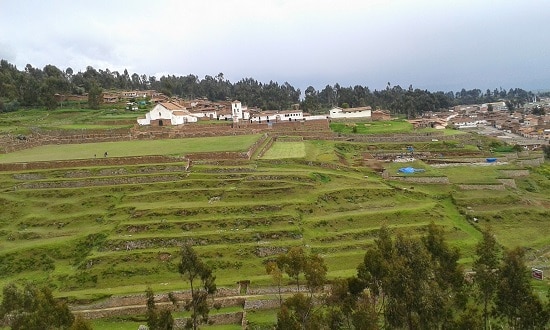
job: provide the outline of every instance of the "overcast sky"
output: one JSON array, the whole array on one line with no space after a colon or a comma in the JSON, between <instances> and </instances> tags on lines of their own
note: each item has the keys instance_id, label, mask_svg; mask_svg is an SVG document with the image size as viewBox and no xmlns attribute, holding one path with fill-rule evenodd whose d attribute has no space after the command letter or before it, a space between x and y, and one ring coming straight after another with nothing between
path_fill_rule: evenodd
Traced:
<instances>
[{"instance_id":1,"label":"overcast sky","mask_svg":"<svg viewBox=\"0 0 550 330\"><path fill-rule=\"evenodd\" d=\"M520 87L529 90L550 89L550 0L544 0L322 0L109 0L80 1L76 0L0 0L0 58L8 60L22 70L27 63L40 68L50 63L63 70L70 66L75 72L84 71L87 66L114 71L160 76L167 74L181 75L194 74L202 78L206 75L216 76L220 72L233 83L249 76L263 82L287 82L303 91L310 85L318 89L338 83L342 86L364 85L373 89L384 89L388 82L406 88L411 84L416 88L445 91L476 88L485 89Z\"/></svg>"}]
</instances>

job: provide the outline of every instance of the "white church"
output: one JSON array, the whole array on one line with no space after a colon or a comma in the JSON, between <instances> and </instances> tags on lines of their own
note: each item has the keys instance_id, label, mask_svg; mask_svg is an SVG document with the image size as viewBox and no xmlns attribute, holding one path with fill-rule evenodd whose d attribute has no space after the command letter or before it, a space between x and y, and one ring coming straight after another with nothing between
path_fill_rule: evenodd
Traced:
<instances>
[{"instance_id":1,"label":"white church","mask_svg":"<svg viewBox=\"0 0 550 330\"><path fill-rule=\"evenodd\" d=\"M248 107L243 107L240 101L236 100L231 102L231 115L233 122L237 123L241 120L249 120L250 116L250 114L247 108Z\"/></svg>"}]
</instances>

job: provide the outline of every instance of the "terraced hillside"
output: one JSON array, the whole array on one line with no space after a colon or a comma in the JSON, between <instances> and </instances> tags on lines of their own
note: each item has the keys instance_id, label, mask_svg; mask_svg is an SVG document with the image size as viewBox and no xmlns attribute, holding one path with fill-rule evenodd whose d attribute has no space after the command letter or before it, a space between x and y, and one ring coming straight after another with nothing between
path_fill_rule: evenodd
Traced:
<instances>
[{"instance_id":1,"label":"terraced hillside","mask_svg":"<svg viewBox=\"0 0 550 330\"><path fill-rule=\"evenodd\" d=\"M80 299L93 299L105 296L142 292L147 285L160 292L186 289L186 283L180 279L177 270L180 245L191 241L201 256L213 267L219 286L234 287L237 281L249 279L254 287L272 285L265 272L264 263L293 245L302 245L324 257L328 266L330 278L352 275L380 226L385 223L394 230L413 235L423 232L425 225L432 221L443 226L451 243L461 248L464 263L468 263L479 235L476 226L491 223L504 245L519 244L530 248L533 254L532 262L547 265L543 259L550 243L546 229L549 216L547 165L538 169L521 168L530 175L516 178L517 186L494 192L460 189L462 173L468 173L468 169L434 169L435 175L449 177L449 184L424 184L383 178L368 167L344 163L361 164L356 158L368 145L350 143L347 150L342 142L304 141L298 158L215 161L195 161L189 169L186 162L132 165L100 165L89 167L0 172L0 286L15 279L32 279L52 285L57 295ZM507 176L494 173L507 166L473 170L486 171L496 178ZM531 235L529 242L522 238L525 234Z\"/></svg>"}]
</instances>

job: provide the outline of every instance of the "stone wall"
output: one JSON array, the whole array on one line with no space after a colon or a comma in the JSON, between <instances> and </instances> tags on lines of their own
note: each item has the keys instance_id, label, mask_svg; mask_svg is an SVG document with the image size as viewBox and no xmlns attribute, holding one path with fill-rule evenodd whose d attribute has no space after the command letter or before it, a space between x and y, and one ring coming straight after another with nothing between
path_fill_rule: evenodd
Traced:
<instances>
[{"instance_id":1,"label":"stone wall","mask_svg":"<svg viewBox=\"0 0 550 330\"><path fill-rule=\"evenodd\" d=\"M249 160L252 156L264 142L265 141L269 138L267 133L265 134L263 134L262 137L255 142L254 143L249 149L247 153L248 158Z\"/></svg>"},{"instance_id":2,"label":"stone wall","mask_svg":"<svg viewBox=\"0 0 550 330\"><path fill-rule=\"evenodd\" d=\"M248 152L202 152L198 153L194 153L188 154L185 156L193 161L200 160L215 160L222 159L227 160L246 159L250 159Z\"/></svg>"},{"instance_id":3,"label":"stone wall","mask_svg":"<svg viewBox=\"0 0 550 330\"><path fill-rule=\"evenodd\" d=\"M86 305L74 305L70 306L71 310L76 313L80 313L87 319L93 319L118 316L137 315L146 314L146 299L145 295L129 295L127 296L113 297L97 303ZM215 305L221 308L236 306L244 307L245 303L245 299L236 297L225 297L224 295L232 296L237 294L236 290L222 290L216 296L213 302L209 299L212 311L216 310L212 307ZM167 294L155 294L155 303L162 308L167 308L173 311L181 307L174 306L170 300ZM179 303L191 298L190 297L190 291L174 292L173 295Z\"/></svg>"},{"instance_id":4,"label":"stone wall","mask_svg":"<svg viewBox=\"0 0 550 330\"><path fill-rule=\"evenodd\" d=\"M187 161L185 159L180 157L158 156L137 156L133 157L106 157L90 159L59 160L57 161L48 161L13 163L0 163L0 171L12 171L33 170L59 168L90 167L91 166L107 166L132 165L162 163L170 163Z\"/></svg>"},{"instance_id":5,"label":"stone wall","mask_svg":"<svg viewBox=\"0 0 550 330\"><path fill-rule=\"evenodd\" d=\"M273 144L275 140L274 138L270 138L266 145L262 148L258 154L258 158L260 158L264 155L267 150L269 150Z\"/></svg>"},{"instance_id":6,"label":"stone wall","mask_svg":"<svg viewBox=\"0 0 550 330\"><path fill-rule=\"evenodd\" d=\"M505 190L505 185L501 184L461 184L463 185L458 185L459 188L465 190Z\"/></svg>"},{"instance_id":7,"label":"stone wall","mask_svg":"<svg viewBox=\"0 0 550 330\"><path fill-rule=\"evenodd\" d=\"M391 176L387 179L394 180L414 183L431 184L449 184L449 182L448 178L443 176L439 177L432 177L412 176Z\"/></svg>"},{"instance_id":8,"label":"stone wall","mask_svg":"<svg viewBox=\"0 0 550 330\"><path fill-rule=\"evenodd\" d=\"M518 159L516 163L520 166L532 167L536 167L541 165L544 163L544 159L542 156L541 158L527 159Z\"/></svg>"},{"instance_id":9,"label":"stone wall","mask_svg":"<svg viewBox=\"0 0 550 330\"><path fill-rule=\"evenodd\" d=\"M430 133L413 133L403 134L405 133L389 134L363 135L357 134L338 134L338 136L350 141L362 142L371 143L388 143L392 142L401 143L426 142L431 142L433 138L441 141L461 139L460 135L456 136L447 136L442 133L444 132L432 132Z\"/></svg>"},{"instance_id":10,"label":"stone wall","mask_svg":"<svg viewBox=\"0 0 550 330\"><path fill-rule=\"evenodd\" d=\"M519 169L517 170L499 170L499 172L502 176L510 178L515 177L522 177L529 176L529 170Z\"/></svg>"},{"instance_id":11,"label":"stone wall","mask_svg":"<svg viewBox=\"0 0 550 330\"><path fill-rule=\"evenodd\" d=\"M244 308L246 310L259 310L272 309L279 308L280 306L280 302L278 298L274 298L276 299L261 299L253 300L247 299L245 303Z\"/></svg>"},{"instance_id":12,"label":"stone wall","mask_svg":"<svg viewBox=\"0 0 550 330\"><path fill-rule=\"evenodd\" d=\"M94 187L127 184L144 184L148 183L171 182L180 181L187 177L188 173L174 174L169 175L167 174L151 176L125 176L101 178L90 178L70 180L29 182L18 184L16 189L48 189L71 188Z\"/></svg>"},{"instance_id":13,"label":"stone wall","mask_svg":"<svg viewBox=\"0 0 550 330\"><path fill-rule=\"evenodd\" d=\"M209 315L208 320L208 324L212 325L233 324L243 324L243 320L244 314L243 312L237 312L233 313L227 313L221 314ZM187 319L183 318L175 318L174 321L174 329L180 330L181 329L185 329L185 326Z\"/></svg>"},{"instance_id":14,"label":"stone wall","mask_svg":"<svg viewBox=\"0 0 550 330\"><path fill-rule=\"evenodd\" d=\"M513 179L498 179L496 180L503 184L502 185L506 187L517 188L516 183L517 182Z\"/></svg>"}]
</instances>

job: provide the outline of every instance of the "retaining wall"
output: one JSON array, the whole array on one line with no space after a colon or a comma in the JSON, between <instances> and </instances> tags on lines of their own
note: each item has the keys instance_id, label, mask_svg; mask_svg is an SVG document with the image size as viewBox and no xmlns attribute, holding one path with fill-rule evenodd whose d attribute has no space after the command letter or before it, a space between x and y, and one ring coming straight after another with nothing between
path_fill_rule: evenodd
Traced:
<instances>
[{"instance_id":1,"label":"retaining wall","mask_svg":"<svg viewBox=\"0 0 550 330\"><path fill-rule=\"evenodd\" d=\"M155 156L137 156L133 157L108 157L89 159L59 160L57 161L48 161L13 163L0 163L0 171L13 171L32 170L58 168L68 168L81 167L102 166L131 165L163 163L173 163L186 161L186 159L181 157Z\"/></svg>"},{"instance_id":2,"label":"retaining wall","mask_svg":"<svg viewBox=\"0 0 550 330\"><path fill-rule=\"evenodd\" d=\"M457 186L460 187L458 188L465 190L505 190L505 185L501 184L495 184L493 185L489 184L462 184Z\"/></svg>"},{"instance_id":3,"label":"retaining wall","mask_svg":"<svg viewBox=\"0 0 550 330\"><path fill-rule=\"evenodd\" d=\"M401 176L391 176L387 179L394 180L408 182L414 183L433 184L449 184L449 181L447 177L427 177Z\"/></svg>"},{"instance_id":4,"label":"retaining wall","mask_svg":"<svg viewBox=\"0 0 550 330\"><path fill-rule=\"evenodd\" d=\"M267 143L261 150L258 154L258 158L260 158L264 155L267 150L269 150L273 144L275 140L273 139L275 138L270 138L270 139Z\"/></svg>"},{"instance_id":5,"label":"retaining wall","mask_svg":"<svg viewBox=\"0 0 550 330\"><path fill-rule=\"evenodd\" d=\"M529 176L529 170L499 170L499 172L502 176L509 177L522 177Z\"/></svg>"},{"instance_id":6,"label":"retaining wall","mask_svg":"<svg viewBox=\"0 0 550 330\"><path fill-rule=\"evenodd\" d=\"M528 159L523 159L517 160L517 162L516 163L521 166L536 167L542 165L544 162L544 157L540 157L542 158Z\"/></svg>"},{"instance_id":7,"label":"retaining wall","mask_svg":"<svg viewBox=\"0 0 550 330\"><path fill-rule=\"evenodd\" d=\"M501 182L503 186L507 187L516 188L517 188L516 183L517 182L513 179L497 179L497 181Z\"/></svg>"}]
</instances>

